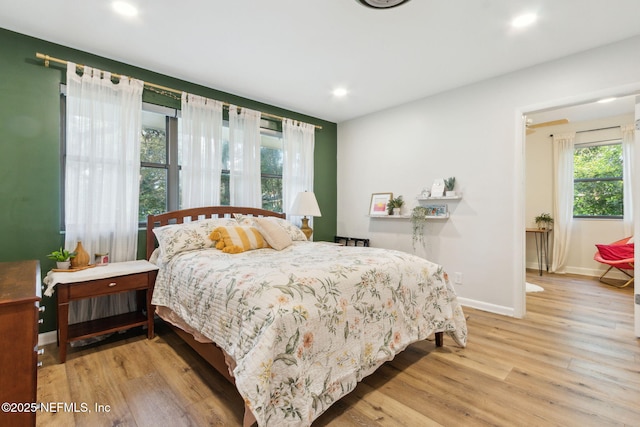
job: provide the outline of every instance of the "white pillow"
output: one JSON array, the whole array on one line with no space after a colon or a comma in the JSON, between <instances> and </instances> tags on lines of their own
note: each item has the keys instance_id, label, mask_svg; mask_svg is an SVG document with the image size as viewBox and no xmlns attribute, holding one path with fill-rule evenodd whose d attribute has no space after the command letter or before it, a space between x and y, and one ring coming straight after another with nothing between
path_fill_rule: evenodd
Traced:
<instances>
[{"instance_id":1,"label":"white pillow","mask_svg":"<svg viewBox=\"0 0 640 427\"><path fill-rule=\"evenodd\" d=\"M283 228L273 221L270 221L262 217L254 218L255 227L267 242L273 249L280 250L284 249L292 244L292 240L288 232Z\"/></svg>"},{"instance_id":2,"label":"white pillow","mask_svg":"<svg viewBox=\"0 0 640 427\"><path fill-rule=\"evenodd\" d=\"M289 235L292 241L308 241L301 229L284 219L276 217L259 217L272 222L278 225L286 231ZM240 214L234 214L234 216L238 221L242 225L251 226L255 226L255 221L258 217L247 216Z\"/></svg>"},{"instance_id":3,"label":"white pillow","mask_svg":"<svg viewBox=\"0 0 640 427\"><path fill-rule=\"evenodd\" d=\"M154 228L153 231L159 243L159 247L161 252L160 261L164 262L168 262L172 257L181 252L214 247L214 242L208 237L215 228L223 226L237 226L238 222L234 219L230 218L209 218L187 223L170 225Z\"/></svg>"}]
</instances>

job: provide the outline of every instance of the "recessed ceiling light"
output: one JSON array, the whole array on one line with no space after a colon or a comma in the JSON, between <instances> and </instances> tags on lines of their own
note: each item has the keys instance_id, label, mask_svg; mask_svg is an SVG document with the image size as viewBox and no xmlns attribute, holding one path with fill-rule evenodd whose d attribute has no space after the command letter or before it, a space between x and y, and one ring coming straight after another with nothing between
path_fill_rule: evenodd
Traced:
<instances>
[{"instance_id":1,"label":"recessed ceiling light","mask_svg":"<svg viewBox=\"0 0 640 427\"><path fill-rule=\"evenodd\" d=\"M112 3L113 10L124 16L133 17L137 15L138 11L136 7L132 4L127 2L121 1L116 1Z\"/></svg>"},{"instance_id":2,"label":"recessed ceiling light","mask_svg":"<svg viewBox=\"0 0 640 427\"><path fill-rule=\"evenodd\" d=\"M512 20L511 25L515 28L523 28L531 25L536 22L538 16L534 13L527 13L518 16Z\"/></svg>"},{"instance_id":3,"label":"recessed ceiling light","mask_svg":"<svg viewBox=\"0 0 640 427\"><path fill-rule=\"evenodd\" d=\"M608 103L613 101L617 99L616 97L609 97L611 98L606 98L598 100L597 103Z\"/></svg>"},{"instance_id":4,"label":"recessed ceiling light","mask_svg":"<svg viewBox=\"0 0 640 427\"><path fill-rule=\"evenodd\" d=\"M332 94L336 97L343 97L347 95L348 94L348 90L345 88L337 88L333 90Z\"/></svg>"}]
</instances>

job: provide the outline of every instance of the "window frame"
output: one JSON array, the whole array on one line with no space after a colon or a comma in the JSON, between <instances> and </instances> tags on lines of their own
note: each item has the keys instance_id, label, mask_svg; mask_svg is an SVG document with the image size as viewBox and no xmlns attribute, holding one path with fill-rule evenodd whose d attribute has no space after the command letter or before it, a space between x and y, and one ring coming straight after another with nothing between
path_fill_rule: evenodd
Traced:
<instances>
[{"instance_id":1,"label":"window frame","mask_svg":"<svg viewBox=\"0 0 640 427\"><path fill-rule=\"evenodd\" d=\"M599 141L579 143L574 144L574 176L573 180L574 188L572 198L574 199L572 217L575 219L596 219L619 220L623 219L623 214L619 215L575 215L575 199L576 195L575 188L575 183L586 182L621 182L624 188L624 173L618 177L586 178L575 178L575 155L578 150L594 147L618 145L622 148L622 140L618 138ZM624 205L624 189L622 193L622 200ZM624 168L624 160L622 160L622 165ZM622 157L625 154L621 153Z\"/></svg>"}]
</instances>

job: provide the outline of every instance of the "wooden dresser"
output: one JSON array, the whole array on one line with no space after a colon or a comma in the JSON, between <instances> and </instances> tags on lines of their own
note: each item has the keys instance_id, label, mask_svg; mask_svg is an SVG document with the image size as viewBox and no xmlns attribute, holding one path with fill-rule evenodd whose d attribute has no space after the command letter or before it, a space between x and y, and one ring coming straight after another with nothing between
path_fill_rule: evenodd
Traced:
<instances>
[{"instance_id":1,"label":"wooden dresser","mask_svg":"<svg viewBox=\"0 0 640 427\"><path fill-rule=\"evenodd\" d=\"M34 426L36 413L24 406L37 403L37 383L39 307L41 282L39 261L0 262L0 402L3 406L0 416L0 426Z\"/></svg>"}]
</instances>

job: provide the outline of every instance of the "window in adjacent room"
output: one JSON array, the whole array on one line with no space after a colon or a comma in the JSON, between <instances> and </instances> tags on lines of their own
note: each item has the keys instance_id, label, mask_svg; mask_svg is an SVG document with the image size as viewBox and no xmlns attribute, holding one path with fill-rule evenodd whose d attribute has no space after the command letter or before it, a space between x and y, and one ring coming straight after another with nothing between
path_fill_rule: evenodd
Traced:
<instances>
[{"instance_id":1,"label":"window in adjacent room","mask_svg":"<svg viewBox=\"0 0 640 427\"><path fill-rule=\"evenodd\" d=\"M621 140L584 144L576 144L574 152L574 205L573 212L575 218L623 218L623 158Z\"/></svg>"}]
</instances>

